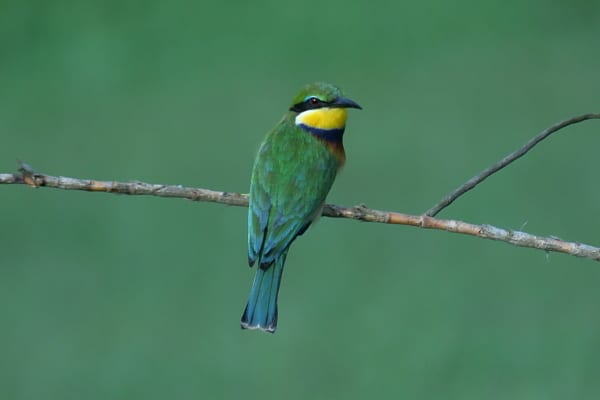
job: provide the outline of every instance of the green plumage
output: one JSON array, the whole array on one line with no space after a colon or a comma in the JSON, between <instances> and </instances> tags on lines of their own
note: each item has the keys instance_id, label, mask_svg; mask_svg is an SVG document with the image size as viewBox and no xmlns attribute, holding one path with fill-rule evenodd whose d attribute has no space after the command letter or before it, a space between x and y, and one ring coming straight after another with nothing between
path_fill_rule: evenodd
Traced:
<instances>
[{"instance_id":1,"label":"green plumage","mask_svg":"<svg viewBox=\"0 0 600 400\"><path fill-rule=\"evenodd\" d=\"M328 131L309 129L296 124L296 116L302 111L327 107L359 107L354 103L343 98L336 87L325 84L308 85L297 97L291 109L266 137L259 149L252 171L248 220L248 259L251 266L257 261L258 269L242 320L242 327L274 332L277 324L277 297L287 251L295 238L303 233L319 215L342 161L334 149L343 151L341 139L344 128ZM322 102L318 107L312 96ZM330 138L323 135L335 135Z\"/></svg>"}]
</instances>

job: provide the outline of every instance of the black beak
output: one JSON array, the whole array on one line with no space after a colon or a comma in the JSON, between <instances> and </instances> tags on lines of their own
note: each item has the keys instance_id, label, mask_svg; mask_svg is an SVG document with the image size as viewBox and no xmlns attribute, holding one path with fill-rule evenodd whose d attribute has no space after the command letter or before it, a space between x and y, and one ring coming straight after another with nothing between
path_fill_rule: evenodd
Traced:
<instances>
[{"instance_id":1,"label":"black beak","mask_svg":"<svg viewBox=\"0 0 600 400\"><path fill-rule=\"evenodd\" d=\"M362 109L362 107L351 99L343 97L339 97L331 103L330 102L331 106L338 108L351 108Z\"/></svg>"}]
</instances>

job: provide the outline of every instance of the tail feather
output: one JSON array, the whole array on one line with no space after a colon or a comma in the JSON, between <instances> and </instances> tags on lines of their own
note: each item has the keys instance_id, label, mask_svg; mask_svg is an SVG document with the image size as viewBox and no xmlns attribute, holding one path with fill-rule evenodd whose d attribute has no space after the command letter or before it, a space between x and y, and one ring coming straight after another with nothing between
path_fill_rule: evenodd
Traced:
<instances>
[{"instance_id":1,"label":"tail feather","mask_svg":"<svg viewBox=\"0 0 600 400\"><path fill-rule=\"evenodd\" d=\"M257 271L253 283L247 305L241 319L241 325L242 329L257 329L272 333L276 331L278 313L277 308L277 301L279 289L281 281L286 254L282 254L272 265L265 269L257 265Z\"/></svg>"}]
</instances>

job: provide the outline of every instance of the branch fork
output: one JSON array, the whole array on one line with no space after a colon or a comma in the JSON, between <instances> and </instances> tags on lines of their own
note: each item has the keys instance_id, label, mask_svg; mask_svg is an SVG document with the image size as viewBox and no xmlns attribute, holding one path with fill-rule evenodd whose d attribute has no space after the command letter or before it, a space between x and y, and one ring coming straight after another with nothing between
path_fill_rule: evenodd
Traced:
<instances>
[{"instance_id":1,"label":"branch fork","mask_svg":"<svg viewBox=\"0 0 600 400\"><path fill-rule=\"evenodd\" d=\"M600 261L600 248L586 244L565 241L554 236L545 237L514 230L508 230L490 225L479 225L457 220L437 219L436 215L465 193L471 190L487 178L523 156L539 143L554 133L568 126L591 119L600 119L600 114L583 114L560 122L548 128L533 138L523 146L467 181L442 199L422 215L413 215L372 209L362 204L352 207L346 207L330 204L325 206L322 214L327 217L351 219L367 222L406 225L429 229L434 229L473 236L485 239L501 241L515 246L534 248L550 252L557 252ZM25 162L19 161L19 174L0 174L0 184L24 184L35 188L46 187L67 190L78 190L133 195L143 195L160 197L183 198L195 201L211 202L244 207L248 207L248 195L244 194L172 185L154 184L136 181L132 182L104 181L48 175L34 171L32 167Z\"/></svg>"}]
</instances>

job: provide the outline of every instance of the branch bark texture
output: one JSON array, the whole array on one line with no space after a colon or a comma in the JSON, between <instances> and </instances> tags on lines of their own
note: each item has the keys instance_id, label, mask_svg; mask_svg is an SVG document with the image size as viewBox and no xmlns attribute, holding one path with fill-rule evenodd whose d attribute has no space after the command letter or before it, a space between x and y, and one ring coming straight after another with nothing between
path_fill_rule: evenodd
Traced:
<instances>
[{"instance_id":1,"label":"branch bark texture","mask_svg":"<svg viewBox=\"0 0 600 400\"><path fill-rule=\"evenodd\" d=\"M504 229L488 225L478 225L456 220L439 219L424 215L412 215L395 212L371 209L363 205L348 207L329 204L323 209L323 216L335 218L343 218L369 222L415 226L420 228L440 230L500 241L522 247L527 247L577 256L600 261L600 248L580 243L566 241L553 237L543 237L524 232ZM248 207L248 196L243 194L172 185L155 184L135 181L131 182L105 181L54 176L36 172L27 164L21 163L20 174L0 174L0 184L24 184L35 188L46 187L67 190L77 190L132 195L143 195L160 197L183 198L195 201L211 202L244 207Z\"/></svg>"}]
</instances>

